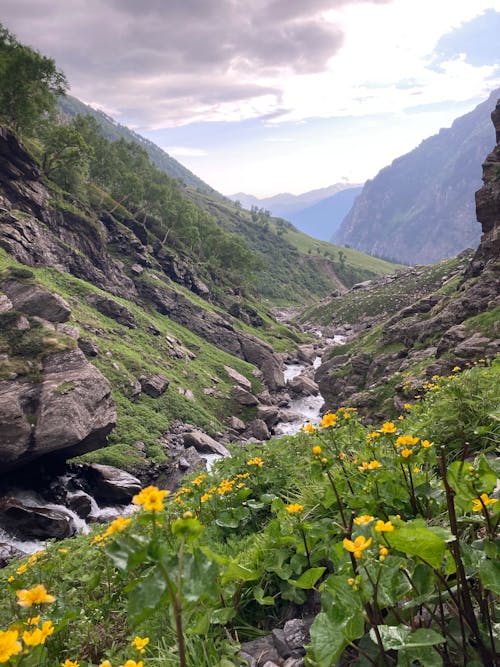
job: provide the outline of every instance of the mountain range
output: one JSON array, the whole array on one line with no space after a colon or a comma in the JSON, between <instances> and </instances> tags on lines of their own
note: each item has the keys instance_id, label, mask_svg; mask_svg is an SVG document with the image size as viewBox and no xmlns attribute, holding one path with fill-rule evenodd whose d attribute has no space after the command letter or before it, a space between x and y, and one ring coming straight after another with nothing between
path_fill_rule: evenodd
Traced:
<instances>
[{"instance_id":1,"label":"mountain range","mask_svg":"<svg viewBox=\"0 0 500 667\"><path fill-rule=\"evenodd\" d=\"M484 156L494 146L495 135L489 118L500 90L492 91L489 98L469 113L455 120L450 128L441 129L438 134L426 139L414 150L398 158L389 166L381 170L373 180L368 181L332 240L342 245L348 245L373 255L409 264L428 264L455 255L466 248L477 246L480 235L474 208L474 193L481 187L481 166Z\"/></svg>"}]
</instances>

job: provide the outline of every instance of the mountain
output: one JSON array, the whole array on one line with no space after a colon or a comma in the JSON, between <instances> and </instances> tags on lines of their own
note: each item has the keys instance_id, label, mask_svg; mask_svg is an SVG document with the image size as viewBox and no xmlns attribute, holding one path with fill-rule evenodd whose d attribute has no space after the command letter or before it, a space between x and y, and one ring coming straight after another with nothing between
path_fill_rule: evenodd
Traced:
<instances>
[{"instance_id":1,"label":"mountain","mask_svg":"<svg viewBox=\"0 0 500 667\"><path fill-rule=\"evenodd\" d=\"M238 201L246 208L251 208L251 206L256 206L270 211L273 216L280 217L293 222L292 217L301 211L348 188L357 187L353 184L345 183L338 183L327 187L313 190L297 195L289 193L282 193L265 198L258 198L254 196L240 192L227 197L233 201Z\"/></svg>"},{"instance_id":2,"label":"mountain","mask_svg":"<svg viewBox=\"0 0 500 667\"><path fill-rule=\"evenodd\" d=\"M477 246L480 233L474 210L474 193L481 185L481 163L495 141L489 116L500 91L496 90L490 97L471 112L455 120L450 128L440 130L438 134L423 141L417 148L397 159L366 184L335 236L335 242L353 247L368 253L408 264L427 264L455 255L466 248Z\"/></svg>"},{"instance_id":3,"label":"mountain","mask_svg":"<svg viewBox=\"0 0 500 667\"><path fill-rule=\"evenodd\" d=\"M357 186L344 189L331 196L321 200L319 202L298 211L290 215L289 219L298 229L314 238L327 241L331 240L332 236L337 230L344 218L351 209L356 198L362 190L362 186Z\"/></svg>"},{"instance_id":4,"label":"mountain","mask_svg":"<svg viewBox=\"0 0 500 667\"><path fill-rule=\"evenodd\" d=\"M59 111L65 116L72 118L78 115L90 115L96 119L102 131L103 136L112 141L123 139L137 143L147 152L153 164L173 178L180 180L185 184L215 194L217 192L176 160L155 144L127 127L122 125L102 111L85 104L73 96L67 95L60 97L58 101Z\"/></svg>"}]
</instances>

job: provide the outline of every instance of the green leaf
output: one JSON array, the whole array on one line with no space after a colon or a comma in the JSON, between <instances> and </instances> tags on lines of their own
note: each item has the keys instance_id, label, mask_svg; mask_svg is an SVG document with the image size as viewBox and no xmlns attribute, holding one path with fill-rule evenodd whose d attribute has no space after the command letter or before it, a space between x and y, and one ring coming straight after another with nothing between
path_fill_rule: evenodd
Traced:
<instances>
[{"instance_id":1,"label":"green leaf","mask_svg":"<svg viewBox=\"0 0 500 667\"><path fill-rule=\"evenodd\" d=\"M378 630L383 643L384 650L397 650L432 646L441 643L445 643L446 639L433 630L425 629L419 629L414 632L406 625L391 626L383 625L379 625ZM377 636L373 627L369 634L373 642L377 644Z\"/></svg>"},{"instance_id":2,"label":"green leaf","mask_svg":"<svg viewBox=\"0 0 500 667\"><path fill-rule=\"evenodd\" d=\"M223 585L232 581L252 581L259 578L259 572L252 570L241 565L235 561L231 561L223 573L221 580Z\"/></svg>"},{"instance_id":3,"label":"green leaf","mask_svg":"<svg viewBox=\"0 0 500 667\"><path fill-rule=\"evenodd\" d=\"M275 601L273 596L265 596L264 591L259 585L253 589L253 594L256 601L261 605L274 605Z\"/></svg>"},{"instance_id":4,"label":"green leaf","mask_svg":"<svg viewBox=\"0 0 500 667\"><path fill-rule=\"evenodd\" d=\"M218 591L215 584L217 571L217 565L206 558L204 554L199 550L195 550L193 554L186 554L184 558L182 580L183 580L182 593L186 601L193 602L216 595Z\"/></svg>"},{"instance_id":5,"label":"green leaf","mask_svg":"<svg viewBox=\"0 0 500 667\"><path fill-rule=\"evenodd\" d=\"M319 667L330 667L335 664L348 644L364 634L364 616L355 608L349 616L333 608L327 613L321 612L317 615L310 632L313 655Z\"/></svg>"},{"instance_id":6,"label":"green leaf","mask_svg":"<svg viewBox=\"0 0 500 667\"><path fill-rule=\"evenodd\" d=\"M129 593L128 604L128 618L132 626L136 626L151 614L158 606L166 590L166 582L158 568L154 567L148 573Z\"/></svg>"},{"instance_id":7,"label":"green leaf","mask_svg":"<svg viewBox=\"0 0 500 667\"><path fill-rule=\"evenodd\" d=\"M443 663L441 655L431 647L421 647L417 649L401 649L398 654L398 667L423 667L442 667Z\"/></svg>"},{"instance_id":8,"label":"green leaf","mask_svg":"<svg viewBox=\"0 0 500 667\"><path fill-rule=\"evenodd\" d=\"M113 542L107 544L105 548L106 554L110 557L117 569L123 571L127 571L132 569L146 560L147 556L147 545L142 543L137 539L129 535L124 535L119 537Z\"/></svg>"},{"instance_id":9,"label":"green leaf","mask_svg":"<svg viewBox=\"0 0 500 667\"><path fill-rule=\"evenodd\" d=\"M211 614L210 619L211 623L216 624L224 625L225 624L236 616L236 610L233 608L222 608L214 610Z\"/></svg>"},{"instance_id":10,"label":"green leaf","mask_svg":"<svg viewBox=\"0 0 500 667\"><path fill-rule=\"evenodd\" d=\"M491 591L497 595L500 595L500 562L487 559L481 562L479 569L479 575L484 587Z\"/></svg>"},{"instance_id":11,"label":"green leaf","mask_svg":"<svg viewBox=\"0 0 500 667\"><path fill-rule=\"evenodd\" d=\"M326 567L318 567L314 568L311 568L302 573L300 577L296 580L290 580L287 582L296 587L304 589L309 589L313 588L316 583L326 570Z\"/></svg>"},{"instance_id":12,"label":"green leaf","mask_svg":"<svg viewBox=\"0 0 500 667\"><path fill-rule=\"evenodd\" d=\"M413 556L419 556L435 568L440 568L446 548L446 541L434 531L426 526L424 522L416 520L406 524L390 533L386 533L387 540L392 548Z\"/></svg>"}]
</instances>

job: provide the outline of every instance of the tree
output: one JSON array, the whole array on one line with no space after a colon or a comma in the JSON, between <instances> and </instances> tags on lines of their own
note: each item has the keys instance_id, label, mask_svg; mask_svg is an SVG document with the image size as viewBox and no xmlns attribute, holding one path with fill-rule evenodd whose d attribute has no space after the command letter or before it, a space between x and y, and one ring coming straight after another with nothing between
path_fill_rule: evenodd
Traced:
<instances>
[{"instance_id":1,"label":"tree","mask_svg":"<svg viewBox=\"0 0 500 667\"><path fill-rule=\"evenodd\" d=\"M41 135L43 139L44 147L42 166L45 174L63 188L74 193L78 194L87 174L90 161L93 155L92 147L88 145L84 138L73 123L68 125L56 125L51 123L46 125Z\"/></svg>"},{"instance_id":2,"label":"tree","mask_svg":"<svg viewBox=\"0 0 500 667\"><path fill-rule=\"evenodd\" d=\"M67 88L67 82L63 73L56 68L55 61L42 55L29 47L19 43L13 34L0 23L0 120L17 132L28 133L32 132L39 119L45 114L49 113L55 109L56 97L64 93Z\"/></svg>"}]
</instances>

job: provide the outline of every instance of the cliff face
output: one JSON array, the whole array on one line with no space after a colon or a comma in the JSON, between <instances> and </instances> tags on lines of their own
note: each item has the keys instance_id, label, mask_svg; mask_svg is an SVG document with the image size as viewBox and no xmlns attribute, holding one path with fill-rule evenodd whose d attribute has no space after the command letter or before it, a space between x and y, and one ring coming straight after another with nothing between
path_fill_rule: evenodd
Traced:
<instances>
[{"instance_id":1,"label":"cliff face","mask_svg":"<svg viewBox=\"0 0 500 667\"><path fill-rule=\"evenodd\" d=\"M475 224L474 193L481 184L481 162L491 146L493 135L489 115L498 95L498 90L473 111L455 120L452 126L425 140L416 149L397 159L366 184L350 212L343 221L335 239L337 243L347 244L359 250L409 264L429 264L457 254L467 248L476 247L479 240L479 227Z\"/></svg>"},{"instance_id":2,"label":"cliff face","mask_svg":"<svg viewBox=\"0 0 500 667\"><path fill-rule=\"evenodd\" d=\"M461 277L448 274L443 280L443 289L421 293L420 299L381 322L380 315L360 324L358 331L364 326L379 328L366 336L362 332L346 354L341 347L333 350L317 372L316 378L329 408L347 402L362 408L372 408L379 404L384 394L384 386L392 382L396 392L400 391L400 399L395 399L396 409L402 409L405 383L418 388L424 381L421 376L422 361L426 364L426 376L447 374L457 365L463 368L482 358L491 359L500 351L499 320L500 296L500 99L491 116L495 128L497 145L483 163L483 186L476 194L477 217L482 227L481 241L470 263ZM399 284L404 285L405 275L396 275L386 287L374 281L362 295L368 305L371 299L389 303ZM412 365L420 369L412 378Z\"/></svg>"}]
</instances>

